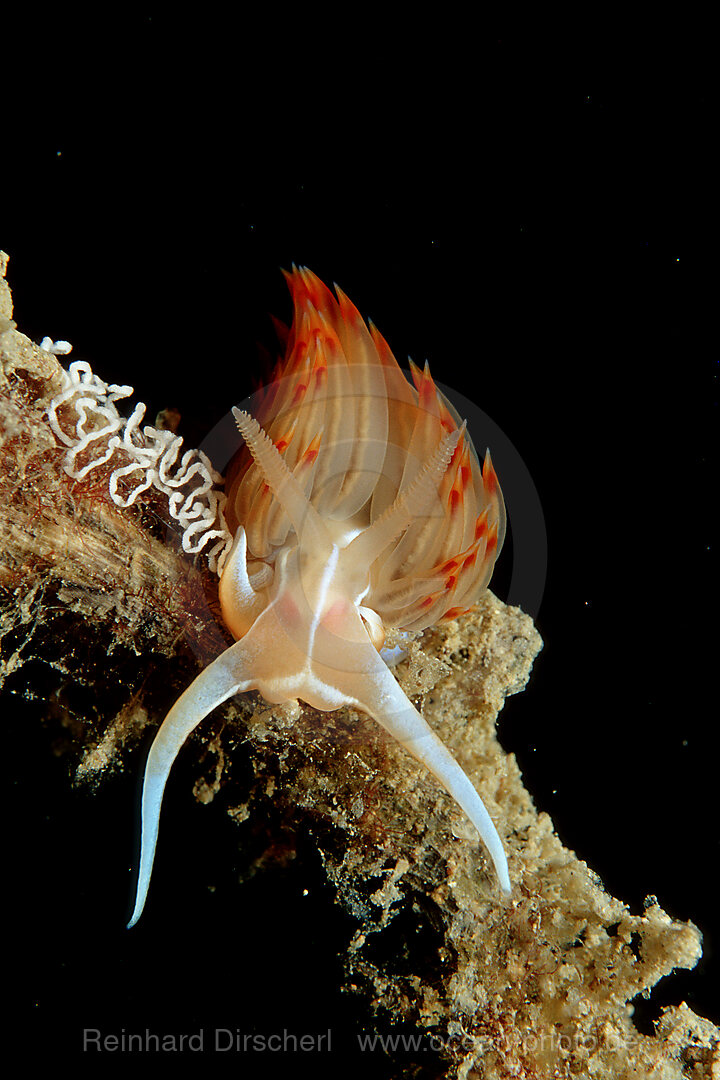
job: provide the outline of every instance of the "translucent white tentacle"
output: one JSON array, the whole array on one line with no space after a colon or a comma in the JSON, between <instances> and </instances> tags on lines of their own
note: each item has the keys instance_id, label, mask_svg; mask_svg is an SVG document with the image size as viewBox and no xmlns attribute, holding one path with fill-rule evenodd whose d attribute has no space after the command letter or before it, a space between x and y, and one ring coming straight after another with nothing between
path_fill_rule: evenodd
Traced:
<instances>
[{"instance_id":1,"label":"translucent white tentacle","mask_svg":"<svg viewBox=\"0 0 720 1080\"><path fill-rule=\"evenodd\" d=\"M439 738L411 703L394 677L379 658L373 671L356 680L356 686L342 687L356 699L361 708L366 711L432 772L437 779L463 810L477 830L492 859L501 888L507 896L511 891L507 859L497 830L479 794L463 770Z\"/></svg>"},{"instance_id":2,"label":"translucent white tentacle","mask_svg":"<svg viewBox=\"0 0 720 1080\"><path fill-rule=\"evenodd\" d=\"M215 707L236 694L251 688L246 642L239 641L203 670L172 707L156 735L147 760L143 785L142 804L141 854L135 906L127 928L134 926L142 914L149 887L157 839L163 792L172 765L179 751L189 734Z\"/></svg>"},{"instance_id":3,"label":"translucent white tentacle","mask_svg":"<svg viewBox=\"0 0 720 1080\"><path fill-rule=\"evenodd\" d=\"M224 563L219 585L219 597L224 621L228 628L236 639L241 638L263 609L266 602L251 585L247 570L247 545L245 529L239 526L231 549ZM273 573L267 568L271 580Z\"/></svg>"}]
</instances>

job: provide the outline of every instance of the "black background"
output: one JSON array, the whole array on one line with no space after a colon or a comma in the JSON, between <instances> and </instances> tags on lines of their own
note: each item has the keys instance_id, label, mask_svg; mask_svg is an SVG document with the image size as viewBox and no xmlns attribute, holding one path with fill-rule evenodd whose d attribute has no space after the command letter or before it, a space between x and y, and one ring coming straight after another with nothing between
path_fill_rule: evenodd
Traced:
<instances>
[{"instance_id":1,"label":"black background","mask_svg":"<svg viewBox=\"0 0 720 1080\"><path fill-rule=\"evenodd\" d=\"M636 914L649 893L673 916L694 921L705 933L705 957L696 972L666 978L636 1013L644 1031L663 1005L685 1000L702 1015L720 1020L718 1001L715 642L718 364L709 331L711 117L702 30L651 40L618 32L600 49L591 31L568 32L567 44L488 29L472 37L449 17L392 36L362 21L319 42L306 21L283 29L226 23L207 12L185 19L144 8L140 14L25 29L14 38L12 74L6 76L0 229L19 328L31 337L67 338L103 379L132 384L149 411L177 406L188 447L198 444L259 373L258 346L274 342L268 314L290 317L281 267L306 263L328 282L336 281L383 332L400 361L408 354L489 414L522 456L540 496L548 538L547 585L536 623L546 643L525 693L509 701L499 722L502 744L515 752L537 807L551 814L560 836ZM8 975L17 1007L10 1032L29 1053L80 1059L82 1028L190 1032L199 1029L334 1031L335 1058L357 1059L354 1036L367 1023L355 1004L341 996L338 951L353 933L311 855L240 888L234 877L237 833L218 804L200 808L190 795L191 767L179 760L166 796L163 835L148 908L137 930L125 932L132 877L136 780L130 768L96 795L71 790L68 762L55 757L36 708L11 699L5 740ZM380 1076L399 1076L401 1067L375 1055L360 1062ZM235 1069L295 1065L258 1059L225 1055ZM511 545L493 583L507 598Z\"/></svg>"}]
</instances>

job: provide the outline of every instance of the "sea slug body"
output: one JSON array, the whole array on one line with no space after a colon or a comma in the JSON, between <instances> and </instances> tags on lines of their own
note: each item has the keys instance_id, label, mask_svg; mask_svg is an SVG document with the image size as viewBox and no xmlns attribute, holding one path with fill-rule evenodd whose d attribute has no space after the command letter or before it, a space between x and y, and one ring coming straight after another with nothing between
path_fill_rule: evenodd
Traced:
<instances>
[{"instance_id":1,"label":"sea slug body","mask_svg":"<svg viewBox=\"0 0 720 1080\"><path fill-rule=\"evenodd\" d=\"M411 365L412 387L374 325L366 325L349 299L336 287L337 297L307 268L294 269L287 276L295 308L284 360L277 368L255 416L233 409L245 448L227 477L225 517L235 541L220 576L219 593L224 622L237 641L197 676L168 713L150 749L143 784L141 856L135 906L129 925L134 926L143 911L151 877L163 791L172 763L189 734L219 704L239 693L256 689L270 704L299 699L322 711L350 705L368 713L430 770L471 819L491 856L503 893L511 892L507 861L500 837L479 795L457 762L406 696L381 655L387 627L416 632L467 611L485 590L504 536L504 504L488 452L481 467L464 424L425 370Z\"/></svg>"}]
</instances>

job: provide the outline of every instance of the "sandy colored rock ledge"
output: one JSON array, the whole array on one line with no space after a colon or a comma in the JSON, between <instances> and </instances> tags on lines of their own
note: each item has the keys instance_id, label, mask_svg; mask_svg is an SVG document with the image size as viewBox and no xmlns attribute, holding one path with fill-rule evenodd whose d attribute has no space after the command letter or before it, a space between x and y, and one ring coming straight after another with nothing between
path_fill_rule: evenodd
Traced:
<instances>
[{"instance_id":1,"label":"sandy colored rock ledge","mask_svg":"<svg viewBox=\"0 0 720 1080\"><path fill-rule=\"evenodd\" d=\"M506 844L515 891L510 903L501 902L490 864L463 814L431 778L369 718L346 709L324 715L305 707L269 707L251 694L225 706L226 726L213 742L217 769L196 781L196 797L206 803L225 785L234 818L277 825L279 847L299 828L312 837L340 902L358 924L346 961L347 986L370 1001L380 1017L392 1013L425 1034L447 1077L480 1078L720 1078L719 1031L684 1005L666 1009L653 1037L635 1030L627 1003L675 968L693 968L702 952L696 927L670 919L653 898L640 916L607 894L591 870L559 842L548 814L537 814L512 755L505 754L495 738L495 720L507 696L522 691L542 644L530 618L488 593L473 615L424 633L396 674L476 784ZM60 363L14 329L8 284L0 280L0 594L0 679L15 693L38 696L37 664L43 668L42 695L65 712L80 780L99 782L127 759L146 725L156 725L198 669L229 642L218 616L215 575L181 554L163 499L151 491L131 509L121 510L108 497L108 470L97 469L86 482L71 480L62 469L64 452L47 424L45 408L60 386ZM230 741L248 741L255 775L250 787L236 790L224 767ZM377 949L385 934L395 947ZM80 708L77 686L87 690Z\"/></svg>"}]
</instances>

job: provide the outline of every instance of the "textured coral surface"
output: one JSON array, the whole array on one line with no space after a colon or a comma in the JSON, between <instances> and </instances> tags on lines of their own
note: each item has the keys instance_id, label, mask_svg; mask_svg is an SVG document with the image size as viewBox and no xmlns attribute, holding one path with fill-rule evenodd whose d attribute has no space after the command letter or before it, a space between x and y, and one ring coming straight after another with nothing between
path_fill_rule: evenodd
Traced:
<instances>
[{"instance_id":1,"label":"textured coral surface","mask_svg":"<svg viewBox=\"0 0 720 1080\"><path fill-rule=\"evenodd\" d=\"M463 814L425 771L366 717L345 709L322 715L304 706L269 707L253 694L226 706L226 731L218 738L215 777L196 784L196 797L207 803L225 786L235 820L291 821L313 840L338 899L358 924L346 960L346 985L370 1003L380 1018L389 1014L429 1039L442 1076L483 1078L520 1077L679 1078L720 1076L719 1032L684 1005L666 1010L653 1036L634 1028L629 1002L675 968L692 968L701 955L700 934L692 924L672 920L652 897L641 916L607 894L594 873L559 841L548 814L536 812L513 756L505 753L495 737L495 720L507 696L523 690L542 643L529 617L488 593L472 615L422 634L397 670L398 678L477 785L506 845L515 892L509 904L501 901L491 866ZM200 665L217 654L228 640L217 616L216 580L199 559L194 566L180 550L165 504L152 490L125 511L108 496L108 472L98 468L86 482L71 479L62 469L63 454L44 414L62 379L58 361L14 329L8 285L0 281L0 496L5 511L0 518L0 677L15 694L50 699L67 711L80 779L100 781L136 746L146 725L155 724ZM253 772L249 787L235 787L224 766L230 743L239 733L250 747ZM72 710L68 694L78 683L87 687L95 709Z\"/></svg>"}]
</instances>

